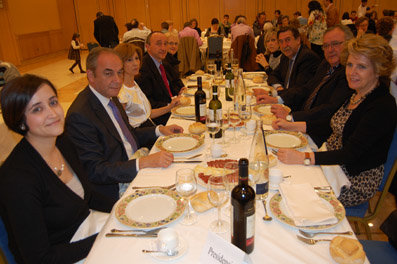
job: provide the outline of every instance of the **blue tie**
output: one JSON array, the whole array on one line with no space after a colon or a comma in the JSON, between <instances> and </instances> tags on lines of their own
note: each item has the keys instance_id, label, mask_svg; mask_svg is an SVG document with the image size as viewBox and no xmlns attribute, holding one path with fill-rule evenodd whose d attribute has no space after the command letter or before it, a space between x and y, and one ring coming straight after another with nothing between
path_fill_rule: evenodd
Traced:
<instances>
[{"instance_id":1,"label":"blue tie","mask_svg":"<svg viewBox=\"0 0 397 264\"><path fill-rule=\"evenodd\" d=\"M111 108L114 115L121 129L123 134L127 140L130 144L134 154L137 150L137 145L135 140L127 126L122 118L122 117L119 110L112 100L110 100L108 104Z\"/></svg>"},{"instance_id":2,"label":"blue tie","mask_svg":"<svg viewBox=\"0 0 397 264\"><path fill-rule=\"evenodd\" d=\"M289 84L292 71L293 65L294 60L292 59L289 60L289 65L287 73L285 80L285 89L288 89L289 88Z\"/></svg>"}]
</instances>

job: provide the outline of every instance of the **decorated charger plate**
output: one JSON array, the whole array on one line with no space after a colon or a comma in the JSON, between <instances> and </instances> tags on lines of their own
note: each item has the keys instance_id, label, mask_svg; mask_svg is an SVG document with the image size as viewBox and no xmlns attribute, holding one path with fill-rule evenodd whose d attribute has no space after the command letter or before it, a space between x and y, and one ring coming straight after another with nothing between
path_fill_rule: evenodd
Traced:
<instances>
[{"instance_id":1,"label":"decorated charger plate","mask_svg":"<svg viewBox=\"0 0 397 264\"><path fill-rule=\"evenodd\" d=\"M293 227L301 229L310 231L317 230L323 230L331 228L339 224L345 217L345 210L343 206L337 199L334 195L319 192L317 193L320 198L322 198L329 208L332 208L338 223L321 225L309 226L301 226L297 227L291 217L285 212L287 211L283 202L282 201L282 197L280 193L275 194L270 201L270 208L273 215L280 221L284 223Z\"/></svg>"},{"instance_id":2,"label":"decorated charger plate","mask_svg":"<svg viewBox=\"0 0 397 264\"><path fill-rule=\"evenodd\" d=\"M204 142L204 137L199 135L180 133L182 134L175 134L163 137L156 141L156 147L161 150L168 151L166 152L179 153L188 152L196 149L200 147Z\"/></svg>"},{"instance_id":3,"label":"decorated charger plate","mask_svg":"<svg viewBox=\"0 0 397 264\"><path fill-rule=\"evenodd\" d=\"M272 114L271 110L271 106L275 104L258 104L253 107L253 111L257 114L259 115L268 114ZM289 107L282 104L278 104L284 107L288 112L291 112L291 109Z\"/></svg>"},{"instance_id":4,"label":"decorated charger plate","mask_svg":"<svg viewBox=\"0 0 397 264\"><path fill-rule=\"evenodd\" d=\"M118 220L123 224L134 228L143 229L150 229L166 225L176 220L183 214L186 204L181 199L181 198L175 191L163 189L147 189L143 190L139 190L121 200L116 206L115 215Z\"/></svg>"},{"instance_id":5,"label":"decorated charger plate","mask_svg":"<svg viewBox=\"0 0 397 264\"><path fill-rule=\"evenodd\" d=\"M308 142L305 136L301 133L292 131L274 130L269 130L264 133L266 133L265 137L267 145L273 148L283 148L298 149L304 147L308 144Z\"/></svg>"},{"instance_id":6,"label":"decorated charger plate","mask_svg":"<svg viewBox=\"0 0 397 264\"><path fill-rule=\"evenodd\" d=\"M193 105L184 105L186 106L181 105L181 106L174 107L171 111L174 115L184 117L195 117L195 106Z\"/></svg>"}]
</instances>

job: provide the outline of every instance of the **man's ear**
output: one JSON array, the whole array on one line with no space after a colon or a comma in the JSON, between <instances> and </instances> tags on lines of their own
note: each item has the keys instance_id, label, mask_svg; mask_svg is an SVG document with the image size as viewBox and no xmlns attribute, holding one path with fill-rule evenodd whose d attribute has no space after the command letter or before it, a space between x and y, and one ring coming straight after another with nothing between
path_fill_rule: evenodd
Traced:
<instances>
[{"instance_id":1,"label":"man's ear","mask_svg":"<svg viewBox=\"0 0 397 264\"><path fill-rule=\"evenodd\" d=\"M88 70L87 68L87 78L89 82L90 83L94 82L95 77L95 73L91 70Z\"/></svg>"}]
</instances>

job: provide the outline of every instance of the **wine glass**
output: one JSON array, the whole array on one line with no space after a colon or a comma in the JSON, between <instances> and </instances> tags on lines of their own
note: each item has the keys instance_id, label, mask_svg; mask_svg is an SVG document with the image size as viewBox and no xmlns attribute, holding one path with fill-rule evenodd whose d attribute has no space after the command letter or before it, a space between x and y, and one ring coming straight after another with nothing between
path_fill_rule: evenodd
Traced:
<instances>
[{"instance_id":1,"label":"wine glass","mask_svg":"<svg viewBox=\"0 0 397 264\"><path fill-rule=\"evenodd\" d=\"M207 69L209 74L214 75L216 67L217 66L213 63L209 63L211 64L207 64Z\"/></svg>"},{"instance_id":2,"label":"wine glass","mask_svg":"<svg viewBox=\"0 0 397 264\"><path fill-rule=\"evenodd\" d=\"M238 58L233 58L232 62L231 63L232 69L238 69L239 67L239 62Z\"/></svg>"},{"instance_id":3,"label":"wine glass","mask_svg":"<svg viewBox=\"0 0 397 264\"><path fill-rule=\"evenodd\" d=\"M194 172L194 170L187 168L183 169L181 169L177 170L176 175L176 190L181 197L182 195L183 199L188 199L188 204L187 206L188 212L187 214L181 222L181 224L186 225L191 225L197 222L197 217L195 213L190 211L190 206L191 206L189 197L195 193L197 189L197 184Z\"/></svg>"},{"instance_id":4,"label":"wine glass","mask_svg":"<svg viewBox=\"0 0 397 264\"><path fill-rule=\"evenodd\" d=\"M223 176L211 176L208 181L207 186L207 191L208 189L207 195L210 203L218 209L218 219L214 221L210 224L210 230L216 233L223 233L227 231L229 225L227 221L221 220L221 208L224 203L228 200L229 193L226 188Z\"/></svg>"},{"instance_id":5,"label":"wine glass","mask_svg":"<svg viewBox=\"0 0 397 264\"><path fill-rule=\"evenodd\" d=\"M230 143L226 142L226 130L229 128L230 124L230 120L229 109L226 109L226 113L224 113L221 125L222 126L223 136L222 142L221 144L225 146L228 146L229 144Z\"/></svg>"},{"instance_id":6,"label":"wine glass","mask_svg":"<svg viewBox=\"0 0 397 264\"><path fill-rule=\"evenodd\" d=\"M223 80L223 75L222 68L219 68L221 69L215 71L214 78L214 84L218 85L218 86L222 84Z\"/></svg>"},{"instance_id":7,"label":"wine glass","mask_svg":"<svg viewBox=\"0 0 397 264\"><path fill-rule=\"evenodd\" d=\"M225 163L224 167L225 173L224 179L226 191L229 193L229 198L231 193L231 192L233 189L238 183L238 170L239 172L238 162L239 161L235 160L233 161L232 161ZM228 216L230 215L231 205L230 207L230 203L225 210L226 211Z\"/></svg>"},{"instance_id":8,"label":"wine glass","mask_svg":"<svg viewBox=\"0 0 397 264\"><path fill-rule=\"evenodd\" d=\"M263 196L267 196L268 192L269 177L268 162L259 160L254 160L256 161L250 161L249 166L249 177L252 182L254 188L257 195L257 199L259 199ZM261 184L257 184L260 179Z\"/></svg>"},{"instance_id":9,"label":"wine glass","mask_svg":"<svg viewBox=\"0 0 397 264\"><path fill-rule=\"evenodd\" d=\"M228 108L229 119L229 123L233 128L233 136L232 143L237 143L239 142L236 136L236 129L237 125L241 122L240 117L238 111L235 110L234 107L229 107L231 108Z\"/></svg>"},{"instance_id":10,"label":"wine glass","mask_svg":"<svg viewBox=\"0 0 397 264\"><path fill-rule=\"evenodd\" d=\"M208 111L206 118L206 123L207 129L209 134L212 135L212 145L214 144L215 140L215 134L219 132L220 131L222 119L221 119L217 116L216 111L211 112L213 111ZM213 113L215 112L215 114Z\"/></svg>"},{"instance_id":11,"label":"wine glass","mask_svg":"<svg viewBox=\"0 0 397 264\"><path fill-rule=\"evenodd\" d=\"M246 125L246 121L248 121L251 117L252 114L251 107L249 104L241 104L240 106L239 104L238 113L239 115L244 124L245 131L246 131L247 131ZM245 132L245 136L248 134Z\"/></svg>"}]
</instances>

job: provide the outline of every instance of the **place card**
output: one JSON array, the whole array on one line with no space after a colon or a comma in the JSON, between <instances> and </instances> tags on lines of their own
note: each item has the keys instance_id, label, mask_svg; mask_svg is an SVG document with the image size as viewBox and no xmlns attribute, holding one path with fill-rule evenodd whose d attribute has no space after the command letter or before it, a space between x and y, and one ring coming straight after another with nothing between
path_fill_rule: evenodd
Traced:
<instances>
[{"instance_id":1,"label":"place card","mask_svg":"<svg viewBox=\"0 0 397 264\"><path fill-rule=\"evenodd\" d=\"M211 264L217 264L221 263L228 264L239 264L246 263L247 259L246 258L246 253L231 243L225 240L214 233L210 231L208 234L206 243L204 246L200 259L200 263Z\"/></svg>"}]
</instances>

